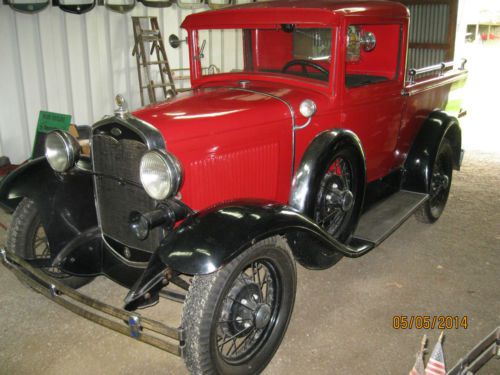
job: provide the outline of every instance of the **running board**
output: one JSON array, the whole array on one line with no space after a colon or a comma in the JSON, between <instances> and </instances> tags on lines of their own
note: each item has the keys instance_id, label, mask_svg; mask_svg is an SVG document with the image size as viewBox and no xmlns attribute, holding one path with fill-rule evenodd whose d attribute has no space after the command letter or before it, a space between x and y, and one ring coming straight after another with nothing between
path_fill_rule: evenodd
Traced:
<instances>
[{"instance_id":1,"label":"running board","mask_svg":"<svg viewBox=\"0 0 500 375\"><path fill-rule=\"evenodd\" d=\"M360 240L372 243L377 246L391 234L400 226L429 198L428 194L414 192L402 190L378 203L361 217L357 228L355 232L353 240Z\"/></svg>"}]
</instances>

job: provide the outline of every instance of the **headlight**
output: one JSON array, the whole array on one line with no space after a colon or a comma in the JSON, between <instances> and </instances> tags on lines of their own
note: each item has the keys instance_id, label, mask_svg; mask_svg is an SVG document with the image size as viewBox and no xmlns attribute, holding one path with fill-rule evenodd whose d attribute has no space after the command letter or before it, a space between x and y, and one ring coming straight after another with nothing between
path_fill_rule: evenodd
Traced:
<instances>
[{"instance_id":1,"label":"headlight","mask_svg":"<svg viewBox=\"0 0 500 375\"><path fill-rule=\"evenodd\" d=\"M45 142L45 155L51 167L58 172L64 172L73 166L79 157L80 151L80 147L78 141L73 136L66 132L57 130L48 133Z\"/></svg>"},{"instance_id":2,"label":"headlight","mask_svg":"<svg viewBox=\"0 0 500 375\"><path fill-rule=\"evenodd\" d=\"M154 150L148 152L142 157L140 165L140 179L144 188L150 197L156 200L163 200L176 194L180 187L182 174L181 168L177 159L171 153Z\"/></svg>"}]
</instances>

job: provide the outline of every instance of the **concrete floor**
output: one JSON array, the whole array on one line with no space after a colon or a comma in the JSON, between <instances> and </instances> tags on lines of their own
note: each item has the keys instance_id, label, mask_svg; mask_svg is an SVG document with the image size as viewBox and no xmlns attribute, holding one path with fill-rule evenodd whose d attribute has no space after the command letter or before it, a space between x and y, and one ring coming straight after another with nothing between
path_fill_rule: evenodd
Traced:
<instances>
[{"instance_id":1,"label":"concrete floor","mask_svg":"<svg viewBox=\"0 0 500 375\"><path fill-rule=\"evenodd\" d=\"M455 362L500 323L500 291L499 286L500 264L500 154L468 153L462 171L455 174L448 206L441 219L435 225L425 225L411 218L392 236L374 251L359 259L345 259L328 271L312 271L299 267L297 300L292 320L283 343L265 374L405 374L411 369L423 332L428 335L433 345L439 334L437 330L397 330L392 328L393 315L468 315L470 328L445 331L444 349L447 365L451 367ZM76 316L22 285L12 274L0 266L0 374L7 374L169 374L186 374L182 360L110 331ZM119 305L126 291L102 277L82 289L85 293ZM180 316L180 304L164 301L149 314L175 324ZM486 375L500 374L500 360L493 360L479 374ZM10 218L4 214L0 219L5 224ZM6 234L2 230L0 242Z\"/></svg>"}]
</instances>

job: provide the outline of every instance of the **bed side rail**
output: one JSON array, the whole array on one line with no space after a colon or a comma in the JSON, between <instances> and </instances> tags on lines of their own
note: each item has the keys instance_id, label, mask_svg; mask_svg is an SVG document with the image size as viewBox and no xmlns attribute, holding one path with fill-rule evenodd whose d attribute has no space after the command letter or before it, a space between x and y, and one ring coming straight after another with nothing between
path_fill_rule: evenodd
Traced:
<instances>
[{"instance_id":1,"label":"bed side rail","mask_svg":"<svg viewBox=\"0 0 500 375\"><path fill-rule=\"evenodd\" d=\"M408 70L408 83L413 85L416 81L416 78L421 75L429 73L433 73L437 72L439 76L443 76L447 69L452 68L456 65L456 61L451 61L447 62L441 62L441 63L417 69L413 68ZM462 59L459 64L459 70L465 70L465 65L467 61L466 59Z\"/></svg>"}]
</instances>

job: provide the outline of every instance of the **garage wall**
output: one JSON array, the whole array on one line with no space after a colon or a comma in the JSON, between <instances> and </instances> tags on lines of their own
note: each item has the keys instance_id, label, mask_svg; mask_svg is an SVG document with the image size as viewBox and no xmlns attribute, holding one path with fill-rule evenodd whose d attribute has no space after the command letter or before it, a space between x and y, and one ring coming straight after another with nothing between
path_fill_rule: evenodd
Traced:
<instances>
[{"instance_id":1,"label":"garage wall","mask_svg":"<svg viewBox=\"0 0 500 375\"><path fill-rule=\"evenodd\" d=\"M32 15L16 12L5 5L0 6L0 155L10 156L12 163L20 163L30 155L39 109L71 114L73 122L79 124L91 124L113 111L115 93L123 93L132 109L140 106L136 60L131 54L133 43L131 16L157 16L165 42L171 33L178 34L183 39L186 33L178 27L187 14L208 9L187 10L176 7L154 9L138 4L129 14L114 13L101 5L84 15L73 15L50 6L38 14ZM409 66L417 67L439 62L453 56L454 23L449 21L456 18L455 6L458 0L403 0L410 8L412 15ZM186 47L175 50L166 44L166 49L172 68L188 68L188 52ZM224 58L229 66L235 58L236 38L212 34L212 40L224 46ZM222 58L210 52L220 50L209 43L210 48L207 52L209 63L224 67ZM177 87L187 87L190 81L182 81Z\"/></svg>"},{"instance_id":2,"label":"garage wall","mask_svg":"<svg viewBox=\"0 0 500 375\"><path fill-rule=\"evenodd\" d=\"M184 39L186 33L178 27L189 13L205 10L185 10L175 6L161 9L149 8L139 4L130 13L124 14L115 13L102 6L95 7L91 12L83 15L75 15L64 12L56 7L50 7L35 15L16 12L5 5L0 5L0 86L1 90L0 111L0 155L10 156L12 163L20 163L30 155L38 116L38 111L42 109L50 111L71 114L73 122L79 124L90 124L111 113L114 107L114 96L118 93L123 93L132 109L140 106L136 60L131 54L133 46L133 32L130 16L157 16L164 39L174 32ZM188 67L188 52L186 47L175 50L166 44L166 49L172 68ZM187 86L189 81L185 82L178 87Z\"/></svg>"},{"instance_id":3,"label":"garage wall","mask_svg":"<svg viewBox=\"0 0 500 375\"><path fill-rule=\"evenodd\" d=\"M398 0L408 7L411 14L409 35L408 68L419 68L440 63L444 61L450 61L454 59L454 53L458 0Z\"/></svg>"}]
</instances>

